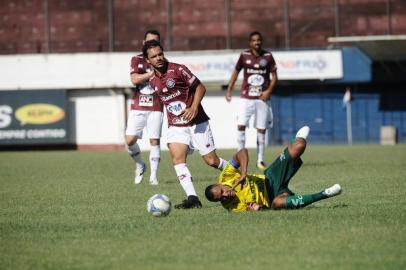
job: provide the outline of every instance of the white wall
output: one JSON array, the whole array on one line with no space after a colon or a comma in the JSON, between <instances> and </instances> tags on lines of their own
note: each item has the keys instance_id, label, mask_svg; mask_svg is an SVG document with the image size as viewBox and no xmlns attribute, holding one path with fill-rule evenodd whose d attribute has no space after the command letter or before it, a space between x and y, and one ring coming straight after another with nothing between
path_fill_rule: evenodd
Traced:
<instances>
[{"instance_id":1,"label":"white wall","mask_svg":"<svg viewBox=\"0 0 406 270\"><path fill-rule=\"evenodd\" d=\"M96 146L111 145L124 145L125 119L125 105L124 96L121 91L105 90L72 90L68 92L69 106L69 123L70 129L69 139L70 143L81 145L92 145ZM230 103L226 102L223 96L214 96L206 95L202 102L206 112L211 118L210 123L213 133L217 149L236 148L236 115L237 105L239 97L235 96ZM250 127L247 131L247 142L246 146L250 148L256 147L256 130ZM163 136L161 140L161 145L163 150L167 150L166 143L167 123L165 117L163 127ZM145 151L150 149L148 137L145 137L139 141L140 148Z\"/></svg>"},{"instance_id":2,"label":"white wall","mask_svg":"<svg viewBox=\"0 0 406 270\"><path fill-rule=\"evenodd\" d=\"M125 103L123 93L112 90L80 90L76 91L68 91L69 121L70 132L69 137L70 143L74 143L80 145L114 145L123 143L124 121Z\"/></svg>"},{"instance_id":3,"label":"white wall","mask_svg":"<svg viewBox=\"0 0 406 270\"><path fill-rule=\"evenodd\" d=\"M217 148L237 148L236 140L237 142L237 106L239 98L238 96L233 97L230 103L226 102L225 98L222 96L207 96L203 99L202 103L207 113L211 118L210 122L214 137ZM246 147L252 148L256 146L256 130L252 127L253 119L251 119L250 124L250 128L247 128L246 133Z\"/></svg>"}]
</instances>

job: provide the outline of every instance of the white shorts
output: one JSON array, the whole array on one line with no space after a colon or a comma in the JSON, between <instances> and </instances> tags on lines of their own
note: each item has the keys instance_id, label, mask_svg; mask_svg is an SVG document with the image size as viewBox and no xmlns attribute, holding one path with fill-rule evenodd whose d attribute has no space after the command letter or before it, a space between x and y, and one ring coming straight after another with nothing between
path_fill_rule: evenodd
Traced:
<instances>
[{"instance_id":1,"label":"white shorts","mask_svg":"<svg viewBox=\"0 0 406 270\"><path fill-rule=\"evenodd\" d=\"M273 118L272 109L270 105L263 101L259 99L250 99L240 98L238 106L237 119L237 124L248 127L249 121L252 115L254 118L254 127L258 129L267 129L268 127L272 127L273 123Z\"/></svg>"},{"instance_id":2,"label":"white shorts","mask_svg":"<svg viewBox=\"0 0 406 270\"><path fill-rule=\"evenodd\" d=\"M141 139L143 134L143 130L145 126L147 132L150 139L159 139L161 136L163 117L163 112L155 111L130 110L128 117L126 130L125 134L135 136Z\"/></svg>"},{"instance_id":3,"label":"white shorts","mask_svg":"<svg viewBox=\"0 0 406 270\"><path fill-rule=\"evenodd\" d=\"M188 127L183 127L171 126L168 128L167 139L167 143L180 143L188 145L191 151L188 153L191 154L194 149L198 149L201 156L203 156L215 150L215 146L213 137L210 126L208 121L202 123Z\"/></svg>"}]
</instances>

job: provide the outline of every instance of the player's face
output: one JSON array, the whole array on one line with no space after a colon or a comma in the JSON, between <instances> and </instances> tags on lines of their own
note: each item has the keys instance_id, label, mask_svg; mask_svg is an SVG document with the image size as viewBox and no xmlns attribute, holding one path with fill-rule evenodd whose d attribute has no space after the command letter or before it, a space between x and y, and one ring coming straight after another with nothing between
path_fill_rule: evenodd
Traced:
<instances>
[{"instance_id":1,"label":"player's face","mask_svg":"<svg viewBox=\"0 0 406 270\"><path fill-rule=\"evenodd\" d=\"M251 49L256 50L257 50L261 49L262 45L262 37L261 39L260 35L253 35L250 39L250 40L249 44Z\"/></svg>"},{"instance_id":2,"label":"player's face","mask_svg":"<svg viewBox=\"0 0 406 270\"><path fill-rule=\"evenodd\" d=\"M235 191L230 187L225 185L216 185L212 190L214 197L215 200L218 201L224 201L231 198L234 198L236 195Z\"/></svg>"},{"instance_id":3,"label":"player's face","mask_svg":"<svg viewBox=\"0 0 406 270\"><path fill-rule=\"evenodd\" d=\"M147 54L148 52L148 61L154 68L159 69L163 68L165 66L166 62L163 51L162 51L161 47L157 46L149 49L148 48Z\"/></svg>"}]
</instances>

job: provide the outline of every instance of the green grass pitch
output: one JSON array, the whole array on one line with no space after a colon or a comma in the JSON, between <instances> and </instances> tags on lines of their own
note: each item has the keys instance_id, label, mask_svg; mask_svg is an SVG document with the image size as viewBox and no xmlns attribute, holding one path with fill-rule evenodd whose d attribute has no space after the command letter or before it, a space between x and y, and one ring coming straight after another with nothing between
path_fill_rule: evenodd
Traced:
<instances>
[{"instance_id":1,"label":"green grass pitch","mask_svg":"<svg viewBox=\"0 0 406 270\"><path fill-rule=\"evenodd\" d=\"M163 152L159 175L160 185L151 187L146 180L136 187L133 183L133 162L125 152L87 152L65 151L0 152L0 269L177 269L225 269L402 269L406 269L406 145L388 146L369 145L345 146L323 146L309 145L303 157L304 165L291 182L291 187L296 193L303 194L316 192L335 183L340 183L344 191L342 195L316 203L304 209L289 211L269 211L239 214L228 213L219 205L206 201L203 194L205 186L216 181L217 171L205 165L197 153L189 157L188 161L195 185L203 203L203 208L199 210L173 210L168 217L158 218L149 215L146 210L147 199L156 192L168 195L173 203L180 202L185 197L172 168L168 152ZM276 157L283 147L271 147L266 150L268 164ZM221 149L220 156L228 159L234 151ZM253 160L256 153L253 149L249 151ZM250 171L259 173L251 164ZM148 152L143 152L144 159L148 158Z\"/></svg>"}]
</instances>

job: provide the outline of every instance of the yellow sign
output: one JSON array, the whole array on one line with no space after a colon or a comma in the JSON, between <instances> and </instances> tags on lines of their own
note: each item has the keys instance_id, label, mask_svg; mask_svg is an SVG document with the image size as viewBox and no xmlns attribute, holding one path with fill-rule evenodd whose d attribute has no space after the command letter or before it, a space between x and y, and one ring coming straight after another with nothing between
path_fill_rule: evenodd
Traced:
<instances>
[{"instance_id":1,"label":"yellow sign","mask_svg":"<svg viewBox=\"0 0 406 270\"><path fill-rule=\"evenodd\" d=\"M61 120L66 116L64 110L57 106L51 104L39 103L35 104L29 104L24 106L17 109L15 115L18 120L19 120L21 125L30 124L36 125L49 124L57 122Z\"/></svg>"}]
</instances>

